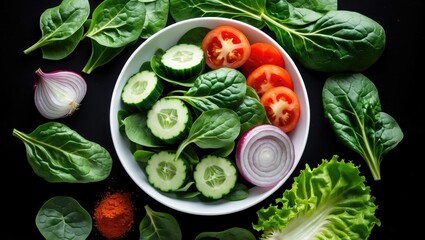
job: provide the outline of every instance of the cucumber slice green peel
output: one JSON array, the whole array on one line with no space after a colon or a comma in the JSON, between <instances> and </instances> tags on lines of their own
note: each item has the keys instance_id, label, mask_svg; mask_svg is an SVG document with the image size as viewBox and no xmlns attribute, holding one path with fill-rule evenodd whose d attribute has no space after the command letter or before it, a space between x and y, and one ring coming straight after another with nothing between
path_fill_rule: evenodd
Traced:
<instances>
[{"instance_id":1,"label":"cucumber slice green peel","mask_svg":"<svg viewBox=\"0 0 425 240\"><path fill-rule=\"evenodd\" d=\"M157 189L164 192L176 191L184 185L189 176L191 172L190 163L182 156L178 157L176 160L174 159L175 153L170 151L165 151L165 150L154 154L150 157L148 161L145 169L149 182Z\"/></svg>"},{"instance_id":2,"label":"cucumber slice green peel","mask_svg":"<svg viewBox=\"0 0 425 240\"><path fill-rule=\"evenodd\" d=\"M209 155L204 158L196 165L195 170L193 175L196 187L204 196L213 199L219 199L230 192L235 186L237 181L237 175L238 173L235 165L227 158Z\"/></svg>"},{"instance_id":3,"label":"cucumber slice green peel","mask_svg":"<svg viewBox=\"0 0 425 240\"><path fill-rule=\"evenodd\" d=\"M144 70L133 75L128 79L122 91L121 97L124 104L128 107L132 109L139 109L143 110L148 109L158 100L162 93L164 88L160 80L157 76L153 71Z\"/></svg>"},{"instance_id":4,"label":"cucumber slice green peel","mask_svg":"<svg viewBox=\"0 0 425 240\"><path fill-rule=\"evenodd\" d=\"M183 80L191 78L196 76L200 74L204 69L205 61L204 53L201 47L194 44L181 43L173 46L165 51L165 52L161 57L161 62L167 75L178 80Z\"/></svg>"},{"instance_id":5,"label":"cucumber slice green peel","mask_svg":"<svg viewBox=\"0 0 425 240\"><path fill-rule=\"evenodd\" d=\"M191 113L189 109L182 100L176 99L162 98L156 102L148 112L147 119L147 126L151 131L154 136L169 144L173 144L177 143L186 137L192 124L192 117Z\"/></svg>"}]
</instances>

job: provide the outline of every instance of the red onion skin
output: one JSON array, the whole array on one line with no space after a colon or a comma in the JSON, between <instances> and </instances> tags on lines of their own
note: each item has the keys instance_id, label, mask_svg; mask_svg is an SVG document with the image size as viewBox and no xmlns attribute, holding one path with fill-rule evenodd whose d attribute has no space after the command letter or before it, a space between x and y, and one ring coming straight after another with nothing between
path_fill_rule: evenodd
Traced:
<instances>
[{"instance_id":1,"label":"red onion skin","mask_svg":"<svg viewBox=\"0 0 425 240\"><path fill-rule=\"evenodd\" d=\"M267 124L263 124L254 127L244 133L239 140L237 145L236 154L236 164L242 177L249 182L254 185L261 187L273 187L283 179L284 179L289 172L290 169L294 163L295 159L295 152L294 147L292 141L289 136L277 127L273 125ZM246 159L243 155L244 151L249 151L249 149L246 149L246 142L248 137L258 130L262 130L271 131L281 136L283 140L289 149L290 153L290 159L285 160L291 162L289 167L283 170L284 174L280 175L279 178L272 181L264 181L267 179L256 179L256 177L248 173L244 166L244 165L248 164L249 159ZM255 137L258 133L254 135L254 141L258 141L260 139L255 139Z\"/></svg>"}]
</instances>

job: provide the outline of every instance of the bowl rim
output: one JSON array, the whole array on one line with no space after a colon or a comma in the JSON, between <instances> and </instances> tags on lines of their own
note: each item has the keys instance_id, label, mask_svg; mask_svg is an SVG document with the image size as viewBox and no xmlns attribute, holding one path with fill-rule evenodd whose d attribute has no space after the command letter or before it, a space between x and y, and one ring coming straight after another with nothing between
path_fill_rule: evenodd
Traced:
<instances>
[{"instance_id":1,"label":"bowl rim","mask_svg":"<svg viewBox=\"0 0 425 240\"><path fill-rule=\"evenodd\" d=\"M270 36L262 30L241 21L227 18L217 17L201 17L183 20L172 24L160 30L144 41L137 47L124 64L120 72L112 92L109 117L110 123L110 131L113 143L114 149L122 165L126 172L137 186L153 199L168 207L181 212L196 215L215 216L229 214L242 211L255 205L266 199L282 186L292 174L300 161L306 146L310 129L310 109L309 100L304 81L294 61L283 48ZM186 31L194 27L207 25L212 27L225 24L240 27L244 33L248 30L254 33L278 46L279 51L284 55L286 67L291 66L289 70L292 76L294 73L299 80L294 87L297 93L302 93L304 97L302 103L302 114L298 124L304 128L303 134L298 134L299 142L296 146L296 154L294 163L286 177L273 187L268 188L252 187L249 191L250 196L246 199L235 201L229 201L222 199L211 202L206 202L174 198L161 193L150 185L145 178L141 179L139 173L141 169L134 169L135 166L139 166L133 158L131 163L128 159L130 150L128 144L119 131L119 124L117 116L119 110L123 109L120 99L121 90L130 73L127 70L132 63L138 58L142 49L146 47L171 28L181 28L187 25L191 26L186 29ZM287 135L292 138L297 130L297 129ZM125 146L129 151L125 153L119 150L124 148Z\"/></svg>"}]
</instances>

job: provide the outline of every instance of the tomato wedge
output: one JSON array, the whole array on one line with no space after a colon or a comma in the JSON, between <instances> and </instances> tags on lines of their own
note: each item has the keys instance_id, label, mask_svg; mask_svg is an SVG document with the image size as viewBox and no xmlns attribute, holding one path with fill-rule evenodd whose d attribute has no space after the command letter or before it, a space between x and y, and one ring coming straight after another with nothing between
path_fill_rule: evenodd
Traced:
<instances>
[{"instance_id":1,"label":"tomato wedge","mask_svg":"<svg viewBox=\"0 0 425 240\"><path fill-rule=\"evenodd\" d=\"M206 60L206 64L212 69L217 69L221 67L238 68L244 64L248 59L250 55L251 50L251 46L249 41L247 37L239 30L231 26L224 25L226 26L219 26L209 31L203 39L202 44L202 48L204 52Z\"/></svg>"},{"instance_id":2,"label":"tomato wedge","mask_svg":"<svg viewBox=\"0 0 425 240\"><path fill-rule=\"evenodd\" d=\"M264 93L260 100L265 108L267 116L271 123L276 126L280 128L283 132L287 133L291 131L295 128L298 123L301 114L300 109L300 103L298 97L294 91L287 87L279 86L270 89Z\"/></svg>"},{"instance_id":3,"label":"tomato wedge","mask_svg":"<svg viewBox=\"0 0 425 240\"><path fill-rule=\"evenodd\" d=\"M270 44L266 43L253 43L251 46L251 53L248 59L245 64L241 66L240 70L247 78L250 73L260 66L266 64L271 64L279 66L285 68L285 62L283 57L277 48Z\"/></svg>"},{"instance_id":4,"label":"tomato wedge","mask_svg":"<svg viewBox=\"0 0 425 240\"><path fill-rule=\"evenodd\" d=\"M247 81L247 85L252 86L260 97L269 89L273 87L282 86L288 87L292 90L294 89L293 84L292 78L287 70L279 66L271 64L264 64L256 69L248 76Z\"/></svg>"}]
</instances>

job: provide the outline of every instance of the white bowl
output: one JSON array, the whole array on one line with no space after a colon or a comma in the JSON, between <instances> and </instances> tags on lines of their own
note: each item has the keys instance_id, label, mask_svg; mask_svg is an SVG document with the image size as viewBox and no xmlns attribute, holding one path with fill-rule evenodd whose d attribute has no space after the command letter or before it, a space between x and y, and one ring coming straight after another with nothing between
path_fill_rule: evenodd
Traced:
<instances>
[{"instance_id":1,"label":"white bowl","mask_svg":"<svg viewBox=\"0 0 425 240\"><path fill-rule=\"evenodd\" d=\"M143 42L128 59L119 75L113 91L110 108L110 127L113 143L117 154L124 168L135 183L145 192L154 199L163 204L173 209L190 214L201 215L223 215L238 212L246 209L264 200L281 187L290 176L299 162L305 148L308 136L310 124L310 110L307 92L302 78L296 66L290 57L280 45L268 35L262 31L248 24L239 21L223 18L205 17L203 18L194 18L175 23L161 30ZM258 42L270 43L279 49L285 60L285 67L291 75L294 85L294 89L300 101L301 107L301 116L297 127L289 135L293 142L295 149L295 163L287 176L272 188L251 187L249 191L249 197L245 199L237 201L232 201L222 200L211 202L207 202L196 200L187 200L173 198L162 194L149 184L143 171L134 159L127 141L125 137L119 133L119 124L117 118L117 113L123 106L120 97L124 85L130 76L137 72L142 63L149 60L158 48L166 49L174 45L179 38L187 31L196 27L202 27L213 28L222 25L228 25L233 26L240 30L247 36L251 43Z\"/></svg>"}]
</instances>

